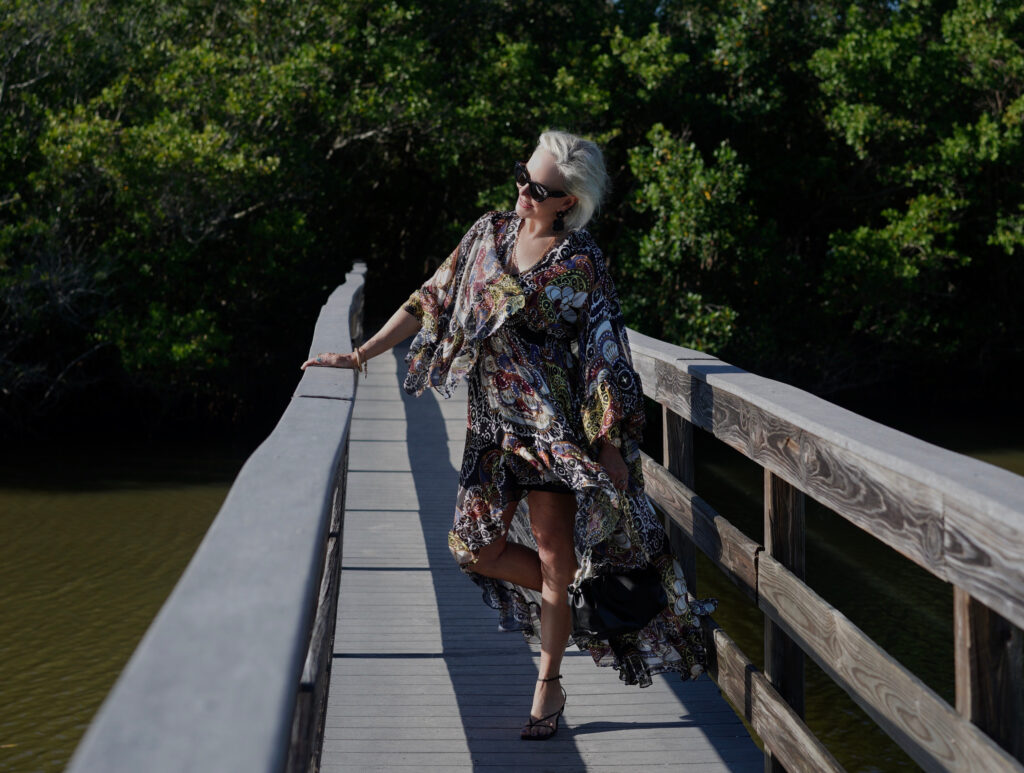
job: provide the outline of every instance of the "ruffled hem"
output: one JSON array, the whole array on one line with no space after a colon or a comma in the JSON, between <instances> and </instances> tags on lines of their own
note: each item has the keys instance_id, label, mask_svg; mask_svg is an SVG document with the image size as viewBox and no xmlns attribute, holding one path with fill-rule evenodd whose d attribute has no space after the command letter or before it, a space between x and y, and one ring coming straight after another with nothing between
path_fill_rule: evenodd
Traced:
<instances>
[{"instance_id":1,"label":"ruffled hem","mask_svg":"<svg viewBox=\"0 0 1024 773\"><path fill-rule=\"evenodd\" d=\"M582 651L589 651L596 666L614 668L623 684L643 688L651 685L655 676L665 673L678 673L683 681L695 679L705 672L707 660L703 637L702 621L717 608L717 599L696 600L687 590L679 564L666 554L662 554L654 562L661 572L669 604L641 630L608 639L572 636L571 641ZM498 612L498 630L509 632L520 631L528 643L540 643L541 625L539 605L528 600L518 587L510 583L478 574L463 564L462 571L481 589L483 602Z\"/></svg>"},{"instance_id":2,"label":"ruffled hem","mask_svg":"<svg viewBox=\"0 0 1024 773\"><path fill-rule=\"evenodd\" d=\"M534 602L529 601L517 587L507 582L484 576L462 567L463 572L481 589L483 602L498 612L498 628L504 632L520 631L528 643L540 643L540 607Z\"/></svg>"},{"instance_id":3,"label":"ruffled hem","mask_svg":"<svg viewBox=\"0 0 1024 773\"><path fill-rule=\"evenodd\" d=\"M652 561L661 573L669 604L643 628L638 631L604 640L591 637L572 637L573 642L582 650L589 650L597 666L614 668L626 685L650 686L654 675L670 672L678 672L684 681L698 677L706 668L706 652L703 639L702 620L714 612L718 603L716 599L697 600L688 591L680 565L667 554L662 554Z\"/></svg>"}]
</instances>

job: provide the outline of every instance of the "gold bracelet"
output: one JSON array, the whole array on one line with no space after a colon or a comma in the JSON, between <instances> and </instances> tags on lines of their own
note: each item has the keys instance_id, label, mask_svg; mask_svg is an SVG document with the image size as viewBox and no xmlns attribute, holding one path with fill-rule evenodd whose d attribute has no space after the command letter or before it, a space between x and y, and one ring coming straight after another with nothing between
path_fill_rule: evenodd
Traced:
<instances>
[{"instance_id":1,"label":"gold bracelet","mask_svg":"<svg viewBox=\"0 0 1024 773\"><path fill-rule=\"evenodd\" d=\"M360 348L357 346L355 350L357 365L357 369L363 373L365 379L368 375L368 359L366 359L365 354L362 354ZM360 357L361 353L363 358L360 362Z\"/></svg>"}]
</instances>

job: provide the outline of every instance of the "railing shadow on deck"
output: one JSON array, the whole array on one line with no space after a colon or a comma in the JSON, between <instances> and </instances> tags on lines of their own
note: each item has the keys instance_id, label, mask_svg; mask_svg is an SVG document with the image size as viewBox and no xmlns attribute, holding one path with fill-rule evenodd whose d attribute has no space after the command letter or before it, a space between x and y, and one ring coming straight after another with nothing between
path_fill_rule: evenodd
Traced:
<instances>
[{"instance_id":1,"label":"railing shadow on deck","mask_svg":"<svg viewBox=\"0 0 1024 773\"><path fill-rule=\"evenodd\" d=\"M523 744L505 725L481 734L478 715L480 688L490 684L507 693L510 682L522 681L522 694L515 710L525 719L538 669L537 654L517 632L499 633L488 641L501 640L500 649L481 649L481 642L468 639L460 618L444 611L451 608L444 583L436 584L436 579L450 577L454 583L465 583L476 602L480 595L469 579L459 571L447 547L447 532L451 528L458 474L450 459L445 419L436 401L429 396L413 397L401 391L401 397L406 410L409 457L418 500L421 504L421 521L431 574L435 579L443 655L457 701L471 758L478 760L500 752L505 766L534 770L538 760L535 749ZM707 722L682 717L671 722L616 721L612 718L573 726L570 732L562 732L545 745L545 762L552 763L557 755L557 765L583 770L588 767L573 739L591 733L660 728L704 728ZM749 769L745 763L729 763L730 738L707 734L707 743L721 755L720 766L730 769ZM686 684L675 675L660 677L678 699L681 709L687 706ZM467 656L475 651L489 660L481 667L463 668ZM405 347L395 347L399 374L404 370ZM570 648L565 657L591 659L589 654ZM514 534L519 541L533 545L528 530ZM460 390L451 400L465 404L465 392ZM488 621L498 619L488 609L481 610ZM436 502L440 498L444 503L439 507L423 505ZM615 682L617 676L608 669L607 678ZM530 593L538 603L540 594Z\"/></svg>"},{"instance_id":2,"label":"railing shadow on deck","mask_svg":"<svg viewBox=\"0 0 1024 773\"><path fill-rule=\"evenodd\" d=\"M500 650L482 648L481 642L468 638L460 618L445 611L450 608L444 584L435 582L443 655L460 714L454 721L463 726L471 758L477 760L499 750L514 762L516 754L525 752L522 742L498 740L494 733L481 732L478 715L481 685L494 685L504 682L503 691L507 691L509 682L523 682L522 706L528 706L537 669L533 653L520 634L513 632L501 634ZM405 410L409 456L417 498L421 504L420 516L431 574L435 579L447 577L454 583L467 583L473 597L479 596L470 580L459 571L447 547L447 532L451 527L459 471L451 463L446 423L438 404L431 395L413 397L401 390L401 396ZM488 675L486 666L467 665L473 652L493 662ZM400 374L404 369L405 346L394 351ZM441 499L445 503L437 507L423 505L438 499L438 478L442 481ZM559 743L556 749L563 754L574 750L571 745ZM568 759L582 770L586 767L580 756ZM464 404L465 392L461 389L452 399ZM484 614L496 622L497 618L484 610ZM410 419L410 412L415 406L415 419ZM522 762L526 766L531 758L527 756Z\"/></svg>"}]
</instances>

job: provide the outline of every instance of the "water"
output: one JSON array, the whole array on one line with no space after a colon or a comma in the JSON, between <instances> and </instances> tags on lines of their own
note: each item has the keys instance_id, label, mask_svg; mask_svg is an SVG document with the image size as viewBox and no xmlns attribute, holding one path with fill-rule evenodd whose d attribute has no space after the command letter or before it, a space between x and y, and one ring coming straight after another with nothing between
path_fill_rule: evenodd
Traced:
<instances>
[{"instance_id":1,"label":"water","mask_svg":"<svg viewBox=\"0 0 1024 773\"><path fill-rule=\"evenodd\" d=\"M0 772L61 771L94 714L196 548L251 448L223 444L201 450L163 445L153 448L114 445L104 448L93 445L7 455L0 466L0 734ZM953 700L952 589L832 513L807 500L807 577L810 585L948 701ZM903 771L917 768L832 681L807 661L807 724L850 771ZM761 468L698 431L697 491L757 541L761 539ZM1013 421L981 427L976 421L931 423L924 419L912 432L1024 475L1024 456ZM763 617L706 560L698 566L699 592L722 599L716 618L755 663L762 665Z\"/></svg>"},{"instance_id":2,"label":"water","mask_svg":"<svg viewBox=\"0 0 1024 773\"><path fill-rule=\"evenodd\" d=\"M86 727L202 539L248 451L225 446L198 452L186 448L98 447L90 446L6 456L0 469L0 633L0 771L60 771L65 766Z\"/></svg>"}]
</instances>

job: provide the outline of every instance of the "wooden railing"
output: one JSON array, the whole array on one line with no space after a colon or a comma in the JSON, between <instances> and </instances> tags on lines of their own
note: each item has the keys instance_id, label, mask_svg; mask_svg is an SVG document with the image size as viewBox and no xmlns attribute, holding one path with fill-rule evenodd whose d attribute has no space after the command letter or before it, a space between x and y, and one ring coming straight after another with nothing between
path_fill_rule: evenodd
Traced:
<instances>
[{"instance_id":1,"label":"wooden railing","mask_svg":"<svg viewBox=\"0 0 1024 773\"><path fill-rule=\"evenodd\" d=\"M198 550L93 721L69 766L70 773L174 773L204 771L249 773L311 770L317 767L337 605L349 429L356 383L352 370L308 368L276 428L245 463ZM362 303L365 266L359 263L322 308L309 352L348 350L362 335Z\"/></svg>"},{"instance_id":2,"label":"wooden railing","mask_svg":"<svg viewBox=\"0 0 1024 773\"><path fill-rule=\"evenodd\" d=\"M663 465L646 455L643 460L648 494L685 538L679 550L692 588L695 582L694 546L700 548L765 615L765 672L758 671L725 631L710 622L705 634L713 657L709 672L732 703L742 711L766 747L766 768L817 772L843 769L803 722L803 655L810 656L900 746L927 771L1024 771L1024 720L1021 628L1024 624L1024 478L934 446L878 424L790 386L756 376L703 353L674 346L630 331L634 364L643 381L645 394L661 405L664 413ZM956 707L952 707L804 583L804 499L807 494L954 587ZM703 429L764 468L764 545L751 540L694 492L693 427Z\"/></svg>"}]
</instances>

